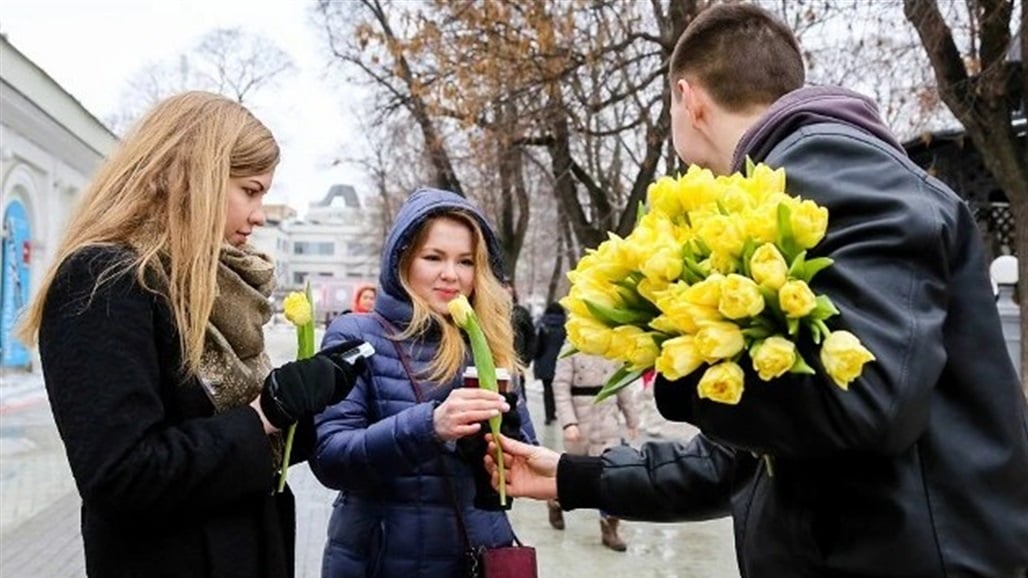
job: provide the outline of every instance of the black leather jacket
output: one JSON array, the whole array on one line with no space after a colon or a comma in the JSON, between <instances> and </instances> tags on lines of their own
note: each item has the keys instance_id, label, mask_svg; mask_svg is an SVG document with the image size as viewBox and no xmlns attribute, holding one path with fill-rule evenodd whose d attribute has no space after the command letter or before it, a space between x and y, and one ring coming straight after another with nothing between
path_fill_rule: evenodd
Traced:
<instances>
[{"instance_id":1,"label":"black leather jacket","mask_svg":"<svg viewBox=\"0 0 1028 578\"><path fill-rule=\"evenodd\" d=\"M1028 419L1021 387L1005 347L987 273L986 257L972 215L958 195L911 163L901 151L857 127L833 121L802 125L771 148L763 162L786 169L787 192L813 200L829 209L829 232L812 256L830 256L836 263L813 279L814 292L830 295L841 312L838 322L857 335L877 357L845 392L818 376L788 375L765 384L747 368L746 391L737 407L714 403L696 396L698 373L674 383L656 382L658 408L667 418L695 423L704 432L687 445L650 443L639 452L619 447L593 459L563 456L558 473L558 495L564 508L597 507L627 518L673 521L733 515L740 568L745 577L836 576L889 577L1024 577L1028 571ZM773 456L773 478L759 456ZM820 368L815 350L803 352L806 359Z\"/></svg>"}]
</instances>

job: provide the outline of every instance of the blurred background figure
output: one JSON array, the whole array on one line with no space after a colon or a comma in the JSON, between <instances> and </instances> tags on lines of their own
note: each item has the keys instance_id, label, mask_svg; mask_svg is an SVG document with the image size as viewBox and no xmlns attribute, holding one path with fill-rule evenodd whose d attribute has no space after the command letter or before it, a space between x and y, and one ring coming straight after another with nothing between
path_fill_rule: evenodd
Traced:
<instances>
[{"instance_id":1,"label":"blurred background figure","mask_svg":"<svg viewBox=\"0 0 1028 578\"><path fill-rule=\"evenodd\" d=\"M531 314L524 306L520 305L517 291L510 279L505 279L504 284L512 299L512 322L514 333L515 350L518 362L523 368L527 368L531 362L535 349L535 328Z\"/></svg>"},{"instance_id":2,"label":"blurred background figure","mask_svg":"<svg viewBox=\"0 0 1028 578\"><path fill-rule=\"evenodd\" d=\"M549 425L556 420L556 413L553 389L553 382L556 362L566 338L565 326L566 316L562 306L558 303L554 302L547 305L538 325L534 358L533 373L536 378L541 380L543 384L543 397L545 417L545 425Z\"/></svg>"},{"instance_id":3,"label":"blurred background figure","mask_svg":"<svg viewBox=\"0 0 1028 578\"><path fill-rule=\"evenodd\" d=\"M553 381L553 388L558 418L563 429L564 446L567 453L577 455L600 456L606 449L625 442L624 433L634 440L638 435L639 414L634 399L634 387L623 387L618 393L599 402L594 401L602 387L620 366L620 362L582 353L576 354L557 360ZM618 534L619 519L600 510L601 537L603 545L615 551L621 552L627 550L627 545ZM557 529L564 529L564 521L560 504L553 500L547 502L551 526ZM627 425L627 433L622 427Z\"/></svg>"},{"instance_id":4,"label":"blurred background figure","mask_svg":"<svg viewBox=\"0 0 1028 578\"><path fill-rule=\"evenodd\" d=\"M360 285L355 292L351 311L355 313L368 313L373 312L374 308L377 291L375 287L371 285Z\"/></svg>"}]
</instances>

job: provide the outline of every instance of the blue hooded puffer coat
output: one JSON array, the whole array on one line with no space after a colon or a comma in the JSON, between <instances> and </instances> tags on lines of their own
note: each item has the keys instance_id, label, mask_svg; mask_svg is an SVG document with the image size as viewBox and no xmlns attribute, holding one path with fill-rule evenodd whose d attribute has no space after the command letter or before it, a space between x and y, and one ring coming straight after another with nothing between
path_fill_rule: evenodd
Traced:
<instances>
[{"instance_id":1,"label":"blue hooded puffer coat","mask_svg":"<svg viewBox=\"0 0 1028 578\"><path fill-rule=\"evenodd\" d=\"M376 350L367 370L346 400L329 408L316 419L317 438L315 452L309 463L317 478L326 486L340 490L331 515L322 571L325 578L410 576L448 578L462 575L464 544L458 529L451 491L441 464L445 460L473 547L510 545L514 537L505 513L475 509L472 504L475 493L471 465L454 452L454 443L442 443L434 434L433 411L460 382L460 377L447 384L419 382L423 402L419 403L396 350L379 321L372 315L350 314L333 321L321 345L327 347L351 338L369 341ZM459 209L479 220L488 244L494 273L501 274L501 255L495 237L481 213L463 197L444 191L425 189L415 192L400 210L382 253L381 288L374 310L396 328L408 325L413 309L398 277L400 257L425 219L434 213ZM439 345L433 334L398 344L409 356L416 374L426 367ZM518 406L525 437L535 444L535 435L522 394Z\"/></svg>"}]
</instances>

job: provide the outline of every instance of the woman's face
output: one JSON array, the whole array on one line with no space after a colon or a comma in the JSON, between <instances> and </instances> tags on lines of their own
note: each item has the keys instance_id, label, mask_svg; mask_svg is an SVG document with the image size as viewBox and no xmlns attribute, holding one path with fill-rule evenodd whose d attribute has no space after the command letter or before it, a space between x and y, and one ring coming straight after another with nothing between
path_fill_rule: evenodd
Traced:
<instances>
[{"instance_id":1,"label":"woman's face","mask_svg":"<svg viewBox=\"0 0 1028 578\"><path fill-rule=\"evenodd\" d=\"M264 225L265 217L262 204L264 196L270 187L274 174L274 170L263 174L241 177L234 177L229 180L226 203L226 220L224 232L224 240L234 246L240 246L245 243L255 227Z\"/></svg>"},{"instance_id":2,"label":"woman's face","mask_svg":"<svg viewBox=\"0 0 1028 578\"><path fill-rule=\"evenodd\" d=\"M413 249L415 252L408 268L408 283L414 293L425 301L434 312L448 317L448 303L460 294L470 297L473 287L475 270L473 236L471 229L462 222L444 218L431 221L423 242L420 246Z\"/></svg>"},{"instance_id":3,"label":"woman's face","mask_svg":"<svg viewBox=\"0 0 1028 578\"><path fill-rule=\"evenodd\" d=\"M376 294L374 289L365 289L360 295L358 301L358 308L362 311L367 312L373 310Z\"/></svg>"}]
</instances>

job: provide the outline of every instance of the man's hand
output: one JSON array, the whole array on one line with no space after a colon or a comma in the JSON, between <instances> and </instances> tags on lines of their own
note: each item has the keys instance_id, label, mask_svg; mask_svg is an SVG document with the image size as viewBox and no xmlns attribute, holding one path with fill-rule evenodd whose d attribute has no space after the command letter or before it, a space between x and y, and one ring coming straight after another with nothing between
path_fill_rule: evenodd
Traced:
<instances>
[{"instance_id":1,"label":"man's hand","mask_svg":"<svg viewBox=\"0 0 1028 578\"><path fill-rule=\"evenodd\" d=\"M556 475L560 454L544 447L522 443L501 435L500 440L504 453L504 463L506 467L506 491L509 496L526 497L543 500L557 498L557 486ZM486 469L490 472L493 487L498 489L499 483L498 467L494 459L496 452L496 441L490 433L487 437L489 446L484 459Z\"/></svg>"}]
</instances>

